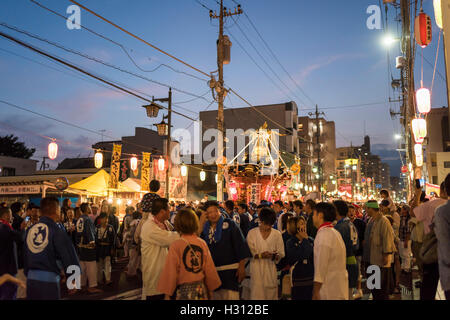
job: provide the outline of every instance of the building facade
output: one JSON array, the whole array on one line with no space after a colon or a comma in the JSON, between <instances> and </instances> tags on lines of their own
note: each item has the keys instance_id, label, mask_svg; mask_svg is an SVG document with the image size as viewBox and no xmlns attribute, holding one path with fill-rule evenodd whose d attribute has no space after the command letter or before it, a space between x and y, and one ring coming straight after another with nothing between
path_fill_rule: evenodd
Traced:
<instances>
[{"instance_id":1,"label":"building facade","mask_svg":"<svg viewBox=\"0 0 450 320\"><path fill-rule=\"evenodd\" d=\"M311 185L318 186L320 177L318 172L319 164L317 156L319 147L322 170L322 180L323 186L326 192L334 192L337 186L334 184L336 172L336 149L335 126L334 121L327 121L322 118L317 119L308 117L298 117L298 124L299 155L301 160L301 180L307 185ZM317 144L317 133L319 133L319 144Z\"/></svg>"},{"instance_id":2,"label":"building facade","mask_svg":"<svg viewBox=\"0 0 450 320\"><path fill-rule=\"evenodd\" d=\"M438 185L443 182L445 178L450 172L450 149L448 131L449 126L448 123L448 114L449 110L446 106L441 108L432 108L427 117L427 137L424 143L426 146L426 155L425 153L426 160L424 164L426 167L426 171L425 175L426 181L432 184Z\"/></svg>"}]
</instances>

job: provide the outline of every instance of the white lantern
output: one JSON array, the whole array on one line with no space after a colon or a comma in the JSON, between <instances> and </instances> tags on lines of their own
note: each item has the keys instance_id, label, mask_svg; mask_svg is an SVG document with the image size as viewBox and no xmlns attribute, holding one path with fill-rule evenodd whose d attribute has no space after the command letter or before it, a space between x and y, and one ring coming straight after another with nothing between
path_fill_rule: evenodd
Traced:
<instances>
[{"instance_id":1,"label":"white lantern","mask_svg":"<svg viewBox=\"0 0 450 320\"><path fill-rule=\"evenodd\" d=\"M113 203L113 199L111 198L109 198L108 201L108 203L111 203L109 204Z\"/></svg>"},{"instance_id":2,"label":"white lantern","mask_svg":"<svg viewBox=\"0 0 450 320\"><path fill-rule=\"evenodd\" d=\"M416 154L416 164L419 168L420 167L423 165L423 155L422 155L417 156Z\"/></svg>"},{"instance_id":3,"label":"white lantern","mask_svg":"<svg viewBox=\"0 0 450 320\"><path fill-rule=\"evenodd\" d=\"M414 149L414 150L416 157L419 156L423 156L423 154L422 145L420 144L415 144Z\"/></svg>"},{"instance_id":4,"label":"white lantern","mask_svg":"<svg viewBox=\"0 0 450 320\"><path fill-rule=\"evenodd\" d=\"M216 173L215 175L215 182L216 184L218 180L218 176Z\"/></svg>"},{"instance_id":5,"label":"white lantern","mask_svg":"<svg viewBox=\"0 0 450 320\"><path fill-rule=\"evenodd\" d=\"M48 146L48 156L50 160L52 160L56 159L58 151L58 146L55 141L56 140L52 140L52 141Z\"/></svg>"},{"instance_id":6,"label":"white lantern","mask_svg":"<svg viewBox=\"0 0 450 320\"><path fill-rule=\"evenodd\" d=\"M412 129L414 136L415 142L418 144L424 143L423 142L427 134L427 131L426 120L424 119L417 118L412 120Z\"/></svg>"},{"instance_id":7,"label":"white lantern","mask_svg":"<svg viewBox=\"0 0 450 320\"><path fill-rule=\"evenodd\" d=\"M158 161L158 169L161 171L163 171L165 167L165 160L162 158L161 157Z\"/></svg>"},{"instance_id":8,"label":"white lantern","mask_svg":"<svg viewBox=\"0 0 450 320\"><path fill-rule=\"evenodd\" d=\"M303 183L300 183L299 187L301 188L299 189L303 189L303 185L304 187Z\"/></svg>"},{"instance_id":9,"label":"white lantern","mask_svg":"<svg viewBox=\"0 0 450 320\"><path fill-rule=\"evenodd\" d=\"M130 167L132 171L135 171L137 169L138 161L137 157L133 156L130 160Z\"/></svg>"},{"instance_id":10,"label":"white lantern","mask_svg":"<svg viewBox=\"0 0 450 320\"><path fill-rule=\"evenodd\" d=\"M443 29L443 24L442 11L442 7L441 0L433 0L434 10L436 23L439 28L442 29Z\"/></svg>"},{"instance_id":11,"label":"white lantern","mask_svg":"<svg viewBox=\"0 0 450 320\"><path fill-rule=\"evenodd\" d=\"M98 169L102 168L103 164L103 154L101 152L97 151L95 154L94 159L94 164L97 169Z\"/></svg>"},{"instance_id":12,"label":"white lantern","mask_svg":"<svg viewBox=\"0 0 450 320\"><path fill-rule=\"evenodd\" d=\"M122 200L121 199L117 199L117 203L119 206L122 202Z\"/></svg>"},{"instance_id":13,"label":"white lantern","mask_svg":"<svg viewBox=\"0 0 450 320\"><path fill-rule=\"evenodd\" d=\"M201 181L205 181L206 177L206 173L203 169L200 173L200 179Z\"/></svg>"},{"instance_id":14,"label":"white lantern","mask_svg":"<svg viewBox=\"0 0 450 320\"><path fill-rule=\"evenodd\" d=\"M187 166L183 164L181 167L181 176L186 177L187 175Z\"/></svg>"},{"instance_id":15,"label":"white lantern","mask_svg":"<svg viewBox=\"0 0 450 320\"><path fill-rule=\"evenodd\" d=\"M431 96L430 92L427 88L421 87L423 88L418 89L416 93L416 98L417 108L419 113L429 113L431 109Z\"/></svg>"}]
</instances>

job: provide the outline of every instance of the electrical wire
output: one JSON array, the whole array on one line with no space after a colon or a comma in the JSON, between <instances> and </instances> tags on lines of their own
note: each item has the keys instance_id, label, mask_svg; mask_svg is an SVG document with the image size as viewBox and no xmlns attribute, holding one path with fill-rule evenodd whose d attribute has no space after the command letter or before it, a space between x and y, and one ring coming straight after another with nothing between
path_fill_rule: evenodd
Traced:
<instances>
[{"instance_id":1,"label":"electrical wire","mask_svg":"<svg viewBox=\"0 0 450 320\"><path fill-rule=\"evenodd\" d=\"M237 22L233 19L232 15L230 18L234 21L235 21L236 25L247 41L255 51L264 63L278 80L287 90L289 92L294 96L302 103L304 104L303 100L294 93L279 76L274 70L264 57L259 51L244 31Z\"/></svg>"},{"instance_id":2,"label":"electrical wire","mask_svg":"<svg viewBox=\"0 0 450 320\"><path fill-rule=\"evenodd\" d=\"M71 2L79 6L97 17L113 26L127 34L140 41L160 52L185 65L194 70L208 77L210 77L211 76L207 73L197 68L178 58L159 48L145 40L121 27L109 20L89 9L78 2L73 0L68 0Z\"/></svg>"},{"instance_id":3,"label":"electrical wire","mask_svg":"<svg viewBox=\"0 0 450 320\"><path fill-rule=\"evenodd\" d=\"M279 65L281 68L288 76L298 90L314 105L316 104L305 91L291 75L284 66L275 54L274 52L265 40L252 21L246 12L245 10L244 12L243 12L250 24L258 35L259 37L262 41L267 49L274 59ZM236 0L232 0L233 2L237 4Z\"/></svg>"},{"instance_id":4,"label":"electrical wire","mask_svg":"<svg viewBox=\"0 0 450 320\"><path fill-rule=\"evenodd\" d=\"M172 86L152 79L133 72L114 65L110 63L104 61L98 58L92 57L86 54L76 50L67 47L52 41L48 40L24 30L22 30L14 26L9 25L3 22L0 22L0 25L4 27L17 32L46 43L68 52L81 56L85 58L121 72L134 76L143 80L163 86L167 88L171 88L175 91L198 98L203 99L207 101L204 97Z\"/></svg>"},{"instance_id":5,"label":"electrical wire","mask_svg":"<svg viewBox=\"0 0 450 320\"><path fill-rule=\"evenodd\" d=\"M126 55L135 66L140 70L144 72L154 72L163 66L177 73L184 74L193 78L203 81L209 81L199 77L190 73L183 71L178 70L174 68L167 64L163 63L160 64L152 70L148 70L144 69L138 65L129 53L126 47L120 43L111 39L111 38L105 36L83 25L78 24L74 22L77 26L93 34L94 35L112 43L120 48ZM43 9L63 19L63 20L67 20L67 17L38 2L35 0L29 0L33 3ZM133 48L128 50L133 51ZM147 58L150 59L152 58Z\"/></svg>"}]
</instances>

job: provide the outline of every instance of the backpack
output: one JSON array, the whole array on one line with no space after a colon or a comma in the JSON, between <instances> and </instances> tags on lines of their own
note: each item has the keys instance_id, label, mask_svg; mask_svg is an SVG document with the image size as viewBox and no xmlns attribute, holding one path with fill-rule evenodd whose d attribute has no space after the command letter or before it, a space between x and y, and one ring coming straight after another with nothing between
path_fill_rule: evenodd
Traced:
<instances>
[{"instance_id":1,"label":"backpack","mask_svg":"<svg viewBox=\"0 0 450 320\"><path fill-rule=\"evenodd\" d=\"M421 259L424 264L429 264L436 263L438 262L437 247L437 239L434 230L434 221L430 226L430 232L424 236L421 249L420 251L420 255Z\"/></svg>"}]
</instances>

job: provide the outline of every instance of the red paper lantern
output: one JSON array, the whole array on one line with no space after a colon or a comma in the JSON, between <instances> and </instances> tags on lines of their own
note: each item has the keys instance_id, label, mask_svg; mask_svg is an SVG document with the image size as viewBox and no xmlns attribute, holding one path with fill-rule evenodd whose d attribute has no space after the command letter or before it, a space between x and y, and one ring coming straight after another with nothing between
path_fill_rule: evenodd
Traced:
<instances>
[{"instance_id":1,"label":"red paper lantern","mask_svg":"<svg viewBox=\"0 0 450 320\"><path fill-rule=\"evenodd\" d=\"M423 48L424 48L431 42L432 38L432 27L431 18L426 14L422 11L421 11L417 17L415 19L415 34L416 42Z\"/></svg>"},{"instance_id":2,"label":"red paper lantern","mask_svg":"<svg viewBox=\"0 0 450 320\"><path fill-rule=\"evenodd\" d=\"M407 173L408 171L408 167L405 165L404 164L401 168L401 173Z\"/></svg>"}]
</instances>

